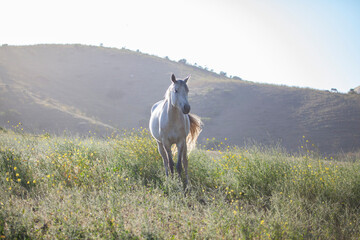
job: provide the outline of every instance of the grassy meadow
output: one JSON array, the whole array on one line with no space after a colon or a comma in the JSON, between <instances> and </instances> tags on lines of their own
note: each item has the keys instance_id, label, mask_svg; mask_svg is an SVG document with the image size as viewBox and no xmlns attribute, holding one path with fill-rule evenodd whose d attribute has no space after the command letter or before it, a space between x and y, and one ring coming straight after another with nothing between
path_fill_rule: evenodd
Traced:
<instances>
[{"instance_id":1,"label":"grassy meadow","mask_svg":"<svg viewBox=\"0 0 360 240\"><path fill-rule=\"evenodd\" d=\"M360 239L360 160L357 155L350 160L340 157L327 159L307 149L305 139L302 153L292 155L277 147L254 146L243 148L229 147L219 139L218 144L209 150L198 148L189 154L190 184L186 192L178 176L166 178L161 158L157 151L156 144L147 130L142 129L102 138L90 133L88 137L39 135L24 134L18 126L15 130L0 129L0 239Z\"/></svg>"}]
</instances>

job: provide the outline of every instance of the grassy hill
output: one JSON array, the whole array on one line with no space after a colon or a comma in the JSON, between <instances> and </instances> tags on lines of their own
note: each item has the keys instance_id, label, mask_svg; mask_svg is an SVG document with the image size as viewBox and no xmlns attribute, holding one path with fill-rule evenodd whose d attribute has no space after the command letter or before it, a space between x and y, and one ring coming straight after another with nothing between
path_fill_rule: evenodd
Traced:
<instances>
[{"instance_id":1,"label":"grassy hill","mask_svg":"<svg viewBox=\"0 0 360 240\"><path fill-rule=\"evenodd\" d=\"M75 133L86 134L90 131L105 135L117 129L147 127L151 105L161 99L170 83L171 72L180 77L193 75L189 82L191 111L203 117L205 125L199 140L205 143L205 139L216 137L220 143L226 137L229 143L242 146L250 140L266 144L280 143L289 150L296 151L302 146L303 135L322 152L330 153L354 151L360 149L360 96L325 92L316 90L254 83L225 77L199 68L161 58L127 50L77 45L39 45L35 46L0 46L0 126L10 128L20 122L25 130L38 133L43 131L60 134L65 130Z\"/></svg>"},{"instance_id":2,"label":"grassy hill","mask_svg":"<svg viewBox=\"0 0 360 240\"><path fill-rule=\"evenodd\" d=\"M189 191L184 192L182 182L177 178L166 178L156 143L145 129L103 139L94 136L84 137L40 135L31 135L18 131L0 131L0 239L7 239L277 239L357 239L360 234L360 155L350 159L343 157L327 159L311 152L294 155L287 154L280 148L267 148L255 146L249 148L225 147L227 150L217 152L199 149L192 152L189 157L190 183Z\"/></svg>"}]
</instances>

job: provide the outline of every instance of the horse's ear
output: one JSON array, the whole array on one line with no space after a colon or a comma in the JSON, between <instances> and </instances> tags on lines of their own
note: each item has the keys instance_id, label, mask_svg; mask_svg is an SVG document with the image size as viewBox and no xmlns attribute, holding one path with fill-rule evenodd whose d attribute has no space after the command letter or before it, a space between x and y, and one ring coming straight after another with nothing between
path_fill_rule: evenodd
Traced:
<instances>
[{"instance_id":1,"label":"horse's ear","mask_svg":"<svg viewBox=\"0 0 360 240\"><path fill-rule=\"evenodd\" d=\"M176 83L176 78L174 74L173 73L171 78L173 83Z\"/></svg>"},{"instance_id":2,"label":"horse's ear","mask_svg":"<svg viewBox=\"0 0 360 240\"><path fill-rule=\"evenodd\" d=\"M184 81L186 84L189 79L190 79L191 75L187 76L184 80Z\"/></svg>"}]
</instances>

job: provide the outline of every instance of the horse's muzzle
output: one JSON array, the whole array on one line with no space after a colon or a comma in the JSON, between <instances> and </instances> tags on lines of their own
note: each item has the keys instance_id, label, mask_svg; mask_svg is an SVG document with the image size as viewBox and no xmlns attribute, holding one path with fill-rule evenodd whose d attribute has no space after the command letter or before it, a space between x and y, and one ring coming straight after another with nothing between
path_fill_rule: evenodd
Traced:
<instances>
[{"instance_id":1,"label":"horse's muzzle","mask_svg":"<svg viewBox=\"0 0 360 240\"><path fill-rule=\"evenodd\" d=\"M183 108L183 112L184 114L188 114L190 111L190 105L189 104L185 104Z\"/></svg>"}]
</instances>

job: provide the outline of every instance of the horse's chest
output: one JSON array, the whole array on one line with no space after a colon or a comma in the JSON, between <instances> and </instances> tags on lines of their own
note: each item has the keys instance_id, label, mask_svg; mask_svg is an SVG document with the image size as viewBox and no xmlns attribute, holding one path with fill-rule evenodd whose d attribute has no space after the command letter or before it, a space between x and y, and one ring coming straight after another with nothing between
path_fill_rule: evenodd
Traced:
<instances>
[{"instance_id":1,"label":"horse's chest","mask_svg":"<svg viewBox=\"0 0 360 240\"><path fill-rule=\"evenodd\" d=\"M167 135L168 139L172 141L172 142L176 142L179 140L177 139L182 139L186 137L185 129L183 128L178 127L176 128L170 128L168 132L167 131Z\"/></svg>"},{"instance_id":2,"label":"horse's chest","mask_svg":"<svg viewBox=\"0 0 360 240\"><path fill-rule=\"evenodd\" d=\"M183 120L184 121L179 121L173 122L175 121L170 121L163 125L163 128L161 128L161 133L162 137L168 141L173 144L185 139L189 131L187 126L187 122Z\"/></svg>"}]
</instances>

